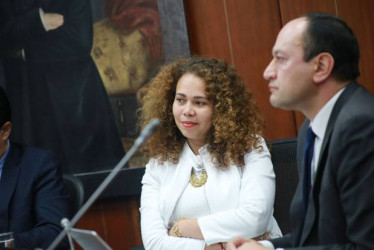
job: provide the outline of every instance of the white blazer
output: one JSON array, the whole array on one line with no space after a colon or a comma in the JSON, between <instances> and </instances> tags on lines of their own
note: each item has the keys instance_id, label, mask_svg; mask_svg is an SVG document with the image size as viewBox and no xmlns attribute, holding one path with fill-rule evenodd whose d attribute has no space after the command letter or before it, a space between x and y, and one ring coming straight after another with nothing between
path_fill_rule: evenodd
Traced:
<instances>
[{"instance_id":1,"label":"white blazer","mask_svg":"<svg viewBox=\"0 0 374 250\"><path fill-rule=\"evenodd\" d=\"M176 203L189 182L193 162L189 155L193 153L186 142L182 151L178 164L173 164L169 162L158 164L157 159L151 159L146 166L146 171L143 177L142 184L141 205L140 209L141 215L141 229L143 244L146 250L176 250L184 250L204 249L205 244L211 244L219 242L226 242L235 237L239 236L251 238L261 235L268 231L273 238L282 236L281 231L272 215L275 192L275 176L269 151L263 139L261 145L264 151L255 150L245 155L245 166L239 167L233 165L223 171L213 165L210 154L205 147L200 148L199 152L207 172L208 176L205 188L208 203L212 214L198 218L198 223L205 240L173 237L167 234L171 224L170 220Z\"/></svg>"}]
</instances>

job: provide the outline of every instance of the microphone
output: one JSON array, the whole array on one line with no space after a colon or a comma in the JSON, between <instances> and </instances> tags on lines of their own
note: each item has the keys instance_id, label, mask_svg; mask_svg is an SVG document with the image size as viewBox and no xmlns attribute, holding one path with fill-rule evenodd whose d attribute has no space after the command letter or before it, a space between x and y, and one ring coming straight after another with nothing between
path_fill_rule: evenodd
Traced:
<instances>
[{"instance_id":1,"label":"microphone","mask_svg":"<svg viewBox=\"0 0 374 250\"><path fill-rule=\"evenodd\" d=\"M160 124L160 120L158 119L152 119L146 126L142 131L138 138L135 140L134 144L139 146L146 141L147 138L154 133L157 128L158 128Z\"/></svg>"},{"instance_id":2,"label":"microphone","mask_svg":"<svg viewBox=\"0 0 374 250\"><path fill-rule=\"evenodd\" d=\"M61 223L64 227L64 229L50 245L47 250L52 250L56 248L66 234L68 234L69 240L70 242L70 237L68 232L78 221L82 216L90 207L102 193L105 189L111 182L116 176L131 157L146 140L149 136L153 134L158 127L159 127L161 123L159 119L156 118L151 120L141 132L131 148L114 168L90 197L83 205L75 215L70 222L65 218L62 219Z\"/></svg>"}]
</instances>

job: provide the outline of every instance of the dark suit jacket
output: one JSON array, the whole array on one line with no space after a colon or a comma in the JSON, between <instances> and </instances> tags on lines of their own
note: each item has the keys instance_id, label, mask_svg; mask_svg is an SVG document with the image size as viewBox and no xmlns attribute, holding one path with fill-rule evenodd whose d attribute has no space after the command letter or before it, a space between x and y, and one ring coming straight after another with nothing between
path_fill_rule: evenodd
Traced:
<instances>
[{"instance_id":1,"label":"dark suit jacket","mask_svg":"<svg viewBox=\"0 0 374 250\"><path fill-rule=\"evenodd\" d=\"M308 249L374 249L374 120L374 98L362 87L355 83L350 83L346 88L335 104L330 117L322 146L315 183L311 191L305 222L303 218L302 182L300 181L293 199L291 204L290 215L293 232L279 239L272 240L273 246L286 248L290 247ZM306 132L310 121L306 121L301 128L298 139L297 161L300 180L302 180L303 172L302 161Z\"/></svg>"},{"instance_id":2,"label":"dark suit jacket","mask_svg":"<svg viewBox=\"0 0 374 250\"><path fill-rule=\"evenodd\" d=\"M62 175L56 160L50 152L34 148L25 147L20 145L11 143L9 152L4 165L0 185L0 232L14 232L16 247L29 249L40 248L47 248L61 230L60 222L62 218L70 218L70 207L68 201L68 196L65 192L63 184Z\"/></svg>"}]
</instances>

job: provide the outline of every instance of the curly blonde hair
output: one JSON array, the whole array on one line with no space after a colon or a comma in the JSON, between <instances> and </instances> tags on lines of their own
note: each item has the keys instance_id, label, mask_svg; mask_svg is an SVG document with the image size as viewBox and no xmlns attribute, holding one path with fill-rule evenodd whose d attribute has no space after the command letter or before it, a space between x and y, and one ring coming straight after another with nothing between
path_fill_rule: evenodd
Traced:
<instances>
[{"instance_id":1,"label":"curly blonde hair","mask_svg":"<svg viewBox=\"0 0 374 250\"><path fill-rule=\"evenodd\" d=\"M140 115L140 123L141 129L154 118L160 119L162 123L161 127L149 139L143 146L143 150L148 156L158 158L159 162L170 161L177 164L182 149L186 139L179 130L173 117L172 108L175 97L177 83L184 74L191 73L203 79L206 84L206 95L213 105L213 117L212 126L207 136L208 149L217 167L224 168L234 163L239 166L244 166L244 155L255 148L262 150L260 143L263 125L263 120L253 99L252 94L248 92L241 78L233 67L220 60L207 58L192 57L187 59L181 59L163 67L157 75L142 92Z\"/></svg>"}]
</instances>

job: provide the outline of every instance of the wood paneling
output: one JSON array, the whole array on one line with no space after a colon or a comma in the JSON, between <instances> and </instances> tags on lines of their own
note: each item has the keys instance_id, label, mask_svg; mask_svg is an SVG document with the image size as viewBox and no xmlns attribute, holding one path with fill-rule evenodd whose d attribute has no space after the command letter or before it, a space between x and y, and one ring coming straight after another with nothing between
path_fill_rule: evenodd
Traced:
<instances>
[{"instance_id":1,"label":"wood paneling","mask_svg":"<svg viewBox=\"0 0 374 250\"><path fill-rule=\"evenodd\" d=\"M324 12L332 14L336 14L336 9L335 0L283 0L279 0L280 8L280 12L282 20L283 26L287 22L304 14L310 12Z\"/></svg>"},{"instance_id":2,"label":"wood paneling","mask_svg":"<svg viewBox=\"0 0 374 250\"><path fill-rule=\"evenodd\" d=\"M227 31L227 24L225 14L225 7L224 0L186 0L184 1L186 16L186 20L190 46L191 54L196 55L219 58L231 63L229 39Z\"/></svg>"},{"instance_id":3,"label":"wood paneling","mask_svg":"<svg viewBox=\"0 0 374 250\"><path fill-rule=\"evenodd\" d=\"M94 230L114 249L128 249L132 247L142 245L139 222L139 197L134 197L123 199L117 199L103 200L96 202L78 222L75 228Z\"/></svg>"},{"instance_id":4,"label":"wood paneling","mask_svg":"<svg viewBox=\"0 0 374 250\"><path fill-rule=\"evenodd\" d=\"M293 113L273 108L269 103L269 91L266 83L262 76L263 71L271 59L271 50L277 34L281 26L281 20L279 14L279 6L277 1L237 0L185 0L186 18L190 43L190 48L193 54L219 58L235 65L238 71L254 95L266 120L267 126L265 132L266 139L269 140L296 136L296 127Z\"/></svg>"},{"instance_id":5,"label":"wood paneling","mask_svg":"<svg viewBox=\"0 0 374 250\"><path fill-rule=\"evenodd\" d=\"M278 2L274 1L240 0L230 0L225 2L227 3L228 21L232 46L234 64L240 74L244 79L249 88L253 93L267 124L265 132L265 139L270 140L296 136L296 128L293 113L288 111L283 111L272 107L269 102L270 93L268 88L268 84L263 78L263 72L266 67L272 58L271 52L277 35L281 27L281 21L279 15L279 7Z\"/></svg>"},{"instance_id":6,"label":"wood paneling","mask_svg":"<svg viewBox=\"0 0 374 250\"><path fill-rule=\"evenodd\" d=\"M374 1L370 0L337 0L337 9L338 15L346 21L348 25L352 28L358 39L361 54L360 65L361 76L359 77L358 81L366 87L374 95L374 76L373 72L374 66L374 16L373 17L374 9Z\"/></svg>"}]
</instances>

